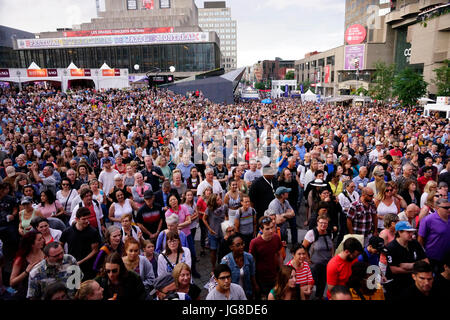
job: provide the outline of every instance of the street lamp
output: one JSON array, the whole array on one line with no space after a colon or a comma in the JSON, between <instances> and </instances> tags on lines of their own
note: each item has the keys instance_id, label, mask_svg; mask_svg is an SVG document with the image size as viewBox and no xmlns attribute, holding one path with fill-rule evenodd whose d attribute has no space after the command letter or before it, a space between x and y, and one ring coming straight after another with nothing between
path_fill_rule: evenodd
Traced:
<instances>
[{"instance_id":1,"label":"street lamp","mask_svg":"<svg viewBox=\"0 0 450 320\"><path fill-rule=\"evenodd\" d=\"M135 64L134 66L134 70L137 71L138 71L140 67L139 64Z\"/></svg>"},{"instance_id":2,"label":"street lamp","mask_svg":"<svg viewBox=\"0 0 450 320\"><path fill-rule=\"evenodd\" d=\"M359 73L359 58L355 58L354 60L354 64L356 71L356 90L358 90Z\"/></svg>"}]
</instances>

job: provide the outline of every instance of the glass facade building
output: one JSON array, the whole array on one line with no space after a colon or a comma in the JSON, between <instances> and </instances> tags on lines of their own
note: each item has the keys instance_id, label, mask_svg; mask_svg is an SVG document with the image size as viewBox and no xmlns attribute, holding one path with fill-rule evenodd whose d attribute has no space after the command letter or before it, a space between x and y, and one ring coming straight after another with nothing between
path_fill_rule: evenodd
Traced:
<instances>
[{"instance_id":1,"label":"glass facade building","mask_svg":"<svg viewBox=\"0 0 450 320\"><path fill-rule=\"evenodd\" d=\"M139 64L139 73L150 71L156 67L161 69L162 72L169 72L169 66L176 66L176 72L196 72L212 70L220 67L220 48L215 42L207 43L191 43L169 44L117 46L93 47L65 48L57 49L36 49L18 50L19 67L26 68L34 61L43 68L57 68L66 67L72 62L80 68L98 68L105 62L110 66L114 68L127 68L130 73L135 73L134 65Z\"/></svg>"}]
</instances>

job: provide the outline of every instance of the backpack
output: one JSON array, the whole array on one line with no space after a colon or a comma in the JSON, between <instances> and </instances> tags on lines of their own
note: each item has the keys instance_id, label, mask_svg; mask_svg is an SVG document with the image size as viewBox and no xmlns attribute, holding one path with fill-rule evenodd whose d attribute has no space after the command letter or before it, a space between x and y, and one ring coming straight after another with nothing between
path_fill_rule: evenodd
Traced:
<instances>
[{"instance_id":1,"label":"backpack","mask_svg":"<svg viewBox=\"0 0 450 320\"><path fill-rule=\"evenodd\" d=\"M313 242L316 242L320 240L320 237L324 237L323 238L326 244L327 250L331 250L330 249L328 245L328 242L326 238L327 236L331 238L331 234L327 229L327 232L328 233L320 235L318 230L316 226L315 228L312 229L314 233L314 237L315 241ZM312 256L313 252L312 247L313 247L311 244L310 249L310 257Z\"/></svg>"}]
</instances>

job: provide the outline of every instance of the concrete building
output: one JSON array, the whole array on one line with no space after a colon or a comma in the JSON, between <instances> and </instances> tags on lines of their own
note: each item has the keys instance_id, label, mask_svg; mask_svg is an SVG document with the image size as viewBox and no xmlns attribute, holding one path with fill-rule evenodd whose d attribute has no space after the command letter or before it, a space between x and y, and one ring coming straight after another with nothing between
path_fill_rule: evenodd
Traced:
<instances>
[{"instance_id":1,"label":"concrete building","mask_svg":"<svg viewBox=\"0 0 450 320\"><path fill-rule=\"evenodd\" d=\"M448 1L438 0L402 0L395 3L392 11L386 17L386 23L392 30L395 36L394 61L398 69L409 67L414 69L423 74L425 81L429 83L427 90L432 97L438 91L432 81L435 77L435 73L433 70L442 66L445 59L450 59L450 15L449 13L450 5Z\"/></svg>"},{"instance_id":2,"label":"concrete building","mask_svg":"<svg viewBox=\"0 0 450 320\"><path fill-rule=\"evenodd\" d=\"M424 79L430 84L427 91L432 95L436 93L436 89L431 81L434 77L434 69L442 66L445 59L450 59L450 16L448 12L449 6L448 1L430 0L402 0L396 1L378 0L374 1L366 0L347 0L346 5L344 45L321 53L313 52L306 54L304 58L295 62L295 73L298 83L312 82L317 84L317 92L326 96L347 95L361 87L368 90L372 82L376 63L383 62L389 65L395 63L397 73L407 67L411 68L424 75Z\"/></svg>"},{"instance_id":3,"label":"concrete building","mask_svg":"<svg viewBox=\"0 0 450 320\"><path fill-rule=\"evenodd\" d=\"M94 18L88 23L84 23L73 28L41 33L34 40L17 39L14 47L18 52L20 67L27 67L33 60L42 67L49 68L67 67L73 61L79 68L99 68L104 62L114 68L127 68L132 73L143 76L148 72L162 74L173 74L178 78L183 78L214 69L220 68L220 40L215 32L203 32L198 25L198 9L193 0L97 0L97 7L98 17ZM175 67L176 73L169 72L171 66Z\"/></svg>"},{"instance_id":4,"label":"concrete building","mask_svg":"<svg viewBox=\"0 0 450 320\"><path fill-rule=\"evenodd\" d=\"M315 92L325 96L334 96L339 94L339 71L341 71L344 62L344 46L340 46L323 52L317 52L317 51L306 54L304 59L302 59L295 61L295 77L299 83L309 83L314 84Z\"/></svg>"},{"instance_id":5,"label":"concrete building","mask_svg":"<svg viewBox=\"0 0 450 320\"><path fill-rule=\"evenodd\" d=\"M221 65L225 70L227 72L237 68L237 24L236 20L233 20L231 16L231 8L226 7L226 1L204 1L204 8L199 8L198 11L199 16L198 21L199 26L205 31L214 31L217 33L220 40L220 46L222 57Z\"/></svg>"},{"instance_id":6,"label":"concrete building","mask_svg":"<svg viewBox=\"0 0 450 320\"><path fill-rule=\"evenodd\" d=\"M284 60L276 56L275 60L265 60L261 61L262 71L262 81L277 80L284 80L286 73L290 70L294 70L295 64L295 60Z\"/></svg>"}]
</instances>

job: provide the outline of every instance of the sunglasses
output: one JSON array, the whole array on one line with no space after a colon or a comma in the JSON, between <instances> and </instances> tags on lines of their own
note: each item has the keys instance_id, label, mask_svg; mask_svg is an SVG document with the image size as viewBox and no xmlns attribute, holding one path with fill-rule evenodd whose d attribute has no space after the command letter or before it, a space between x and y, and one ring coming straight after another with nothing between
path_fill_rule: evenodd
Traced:
<instances>
[{"instance_id":1,"label":"sunglasses","mask_svg":"<svg viewBox=\"0 0 450 320\"><path fill-rule=\"evenodd\" d=\"M108 274L112 273L113 274L117 273L119 271L118 268L114 268L116 269L105 269L105 272Z\"/></svg>"},{"instance_id":2,"label":"sunglasses","mask_svg":"<svg viewBox=\"0 0 450 320\"><path fill-rule=\"evenodd\" d=\"M386 192L392 192L394 190L392 189L386 189Z\"/></svg>"}]
</instances>

